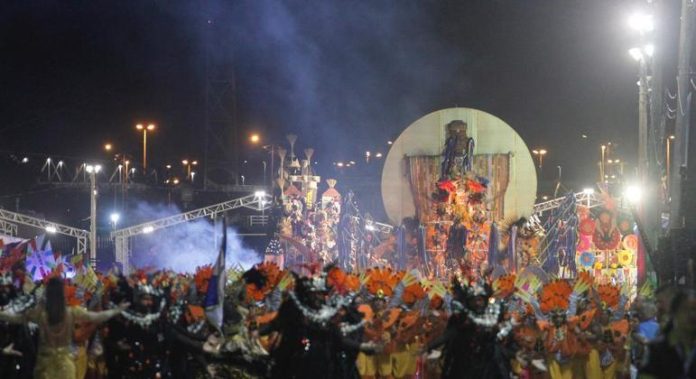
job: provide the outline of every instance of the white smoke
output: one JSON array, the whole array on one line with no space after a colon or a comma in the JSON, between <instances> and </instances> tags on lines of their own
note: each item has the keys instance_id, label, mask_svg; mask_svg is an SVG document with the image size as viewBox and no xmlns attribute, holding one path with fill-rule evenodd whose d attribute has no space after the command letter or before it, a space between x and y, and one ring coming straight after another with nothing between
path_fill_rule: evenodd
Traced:
<instances>
[{"instance_id":1,"label":"white smoke","mask_svg":"<svg viewBox=\"0 0 696 379\"><path fill-rule=\"evenodd\" d=\"M222 223L218 222L214 225L212 219L204 218L168 228L155 231L132 239L132 255L131 260L136 267L151 267L171 269L180 272L194 272L196 267L214 263L218 254L222 238ZM241 266L246 269L261 261L261 255L252 249L245 246L234 225L228 225L227 232L227 268ZM144 222L170 216L181 212L177 207L139 203L132 216Z\"/></svg>"}]
</instances>

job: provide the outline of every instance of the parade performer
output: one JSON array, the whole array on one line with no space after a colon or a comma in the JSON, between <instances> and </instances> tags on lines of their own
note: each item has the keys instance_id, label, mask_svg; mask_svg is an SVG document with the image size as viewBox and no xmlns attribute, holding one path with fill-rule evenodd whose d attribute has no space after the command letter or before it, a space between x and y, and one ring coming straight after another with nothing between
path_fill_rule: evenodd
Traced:
<instances>
[{"instance_id":1,"label":"parade performer","mask_svg":"<svg viewBox=\"0 0 696 379\"><path fill-rule=\"evenodd\" d=\"M288 292L288 297L281 306L275 319L261 330L261 335L276 331L280 334L280 344L270 353L274 362L270 378L318 378L322 377L343 378L355 372L354 368L347 373L342 365L341 354L348 350L361 350L374 351L374 345L360 343L343 334L339 326L344 320L339 312L353 301L349 297L335 296L329 297L329 289L326 284L325 275L321 274L313 277L295 278L295 289Z\"/></svg>"},{"instance_id":2,"label":"parade performer","mask_svg":"<svg viewBox=\"0 0 696 379\"><path fill-rule=\"evenodd\" d=\"M573 370L572 359L578 349L577 333L575 328L582 320L586 320L590 315L576 317L578 297L589 288L589 284L581 281L572 286L568 280L556 279L545 284L539 293L539 298L529 297L527 299L534 310L543 338L545 351L547 355L546 364L552 379L573 377Z\"/></svg>"},{"instance_id":3,"label":"parade performer","mask_svg":"<svg viewBox=\"0 0 696 379\"><path fill-rule=\"evenodd\" d=\"M2 321L0 321L0 378L15 379L31 377L30 360L35 354L31 336L26 325L17 325ZM18 294L13 282L13 275L9 272L0 273L0 312L8 312L14 314L20 314L35 304L33 296Z\"/></svg>"},{"instance_id":4,"label":"parade performer","mask_svg":"<svg viewBox=\"0 0 696 379\"><path fill-rule=\"evenodd\" d=\"M696 350L693 346L696 342L696 292L692 289L678 289L673 299L670 308L671 319L663 336L651 343L639 371L641 379L659 378L663 379L696 378Z\"/></svg>"},{"instance_id":5,"label":"parade performer","mask_svg":"<svg viewBox=\"0 0 696 379\"><path fill-rule=\"evenodd\" d=\"M393 331L395 346L392 352L393 371L393 377L397 379L410 378L414 376L418 370L419 357L419 353L423 348L424 344L423 335L423 325L425 320L421 318L421 313L425 310L428 305L425 291L421 283L413 279L402 280L399 287L403 287L403 290L399 290L397 295L401 300L400 306L402 309L396 322ZM410 273L406 273L405 277L406 279L409 275L414 276Z\"/></svg>"},{"instance_id":6,"label":"parade performer","mask_svg":"<svg viewBox=\"0 0 696 379\"><path fill-rule=\"evenodd\" d=\"M110 326L110 336L115 342L117 359L115 363L122 372L118 374L109 372L111 378L151 378L157 375L163 375L166 370L164 359L165 353L163 346L164 336L163 325L160 319L167 302L162 296L160 290L148 283L145 273L141 273L134 278L140 282L135 283L134 296L135 303L132 309L123 310L123 319L116 320Z\"/></svg>"},{"instance_id":7,"label":"parade performer","mask_svg":"<svg viewBox=\"0 0 696 379\"><path fill-rule=\"evenodd\" d=\"M360 307L366 315L366 322L364 336L365 342L372 343L383 346L382 351L376 354L359 353L357 359L358 370L363 379L382 378L392 378L393 365L391 354L394 349L394 343L391 331L397 320L401 309L389 306L390 300L394 293L394 289L399 281L398 277L389 268L373 268L366 271L367 278L365 287L366 291L365 297L369 299L369 303L364 304Z\"/></svg>"},{"instance_id":8,"label":"parade performer","mask_svg":"<svg viewBox=\"0 0 696 379\"><path fill-rule=\"evenodd\" d=\"M39 346L37 359L34 371L34 378L41 379L74 379L76 375L75 366L70 350L70 346L72 342L74 323L80 321L103 322L120 314L122 310L128 307L129 303L122 303L118 308L100 312L90 312L78 307L67 307L63 281L58 278L51 278L46 285L45 302L21 314L12 314L0 311L0 320L15 323L22 323L33 322L39 326Z\"/></svg>"},{"instance_id":9,"label":"parade performer","mask_svg":"<svg viewBox=\"0 0 696 379\"><path fill-rule=\"evenodd\" d=\"M467 377L488 379L508 377L507 358L503 356L498 344L499 324L503 311L501 302L492 297L492 288L480 275L477 280L471 276L461 283L455 278L453 282L454 299L452 303L452 314L449 319L447 327L443 334L428 345L428 352L443 345L443 358L442 379ZM461 354L464 350L468 354Z\"/></svg>"},{"instance_id":10,"label":"parade performer","mask_svg":"<svg viewBox=\"0 0 696 379\"><path fill-rule=\"evenodd\" d=\"M621 288L611 284L602 284L596 287L596 293L598 298L597 311L590 328L590 332L594 335L593 342L587 360L585 376L590 379L612 379L616 377L617 371L628 371L628 367L622 367L626 357L626 348L629 326L628 321L624 317L624 309L626 302L626 297L621 294Z\"/></svg>"}]
</instances>

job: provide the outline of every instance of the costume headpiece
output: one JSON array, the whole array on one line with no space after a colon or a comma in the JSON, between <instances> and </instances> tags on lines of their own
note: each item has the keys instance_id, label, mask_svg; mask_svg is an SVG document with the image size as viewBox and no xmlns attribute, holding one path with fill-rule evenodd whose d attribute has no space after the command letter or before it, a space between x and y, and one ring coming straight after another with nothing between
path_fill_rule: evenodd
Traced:
<instances>
[{"instance_id":1,"label":"costume headpiece","mask_svg":"<svg viewBox=\"0 0 696 379\"><path fill-rule=\"evenodd\" d=\"M570 284L567 280L559 279L551 281L543 286L540 295L540 308L542 312L547 313L552 311L565 310L569 307L569 302L570 296L573 290Z\"/></svg>"},{"instance_id":2,"label":"costume headpiece","mask_svg":"<svg viewBox=\"0 0 696 379\"><path fill-rule=\"evenodd\" d=\"M511 295L515 290L516 274L509 274L507 275L503 275L494 280L492 285L493 289L493 293L495 297L501 298L505 298Z\"/></svg>"},{"instance_id":3,"label":"costume headpiece","mask_svg":"<svg viewBox=\"0 0 696 379\"><path fill-rule=\"evenodd\" d=\"M383 297L389 297L393 295L394 288L400 279L390 268L381 268L372 268L367 270L368 279L366 285L368 292L373 295Z\"/></svg>"},{"instance_id":4,"label":"costume headpiece","mask_svg":"<svg viewBox=\"0 0 696 379\"><path fill-rule=\"evenodd\" d=\"M208 284L213 274L213 269L211 265L205 265L203 266L197 267L194 277L194 282L196 286L197 293L203 294L207 293Z\"/></svg>"},{"instance_id":5,"label":"costume headpiece","mask_svg":"<svg viewBox=\"0 0 696 379\"><path fill-rule=\"evenodd\" d=\"M13 285L13 280L12 273L8 271L6 272L0 272L0 286L8 286Z\"/></svg>"},{"instance_id":6,"label":"costume headpiece","mask_svg":"<svg viewBox=\"0 0 696 379\"><path fill-rule=\"evenodd\" d=\"M602 284L597 287L598 296L601 302L602 308L614 308L619 305L620 297L620 287L610 284Z\"/></svg>"},{"instance_id":7,"label":"costume headpiece","mask_svg":"<svg viewBox=\"0 0 696 379\"><path fill-rule=\"evenodd\" d=\"M142 283L137 286L136 291L138 296L148 295L153 296L158 296L160 293L158 289L157 289L152 285L148 283Z\"/></svg>"}]
</instances>

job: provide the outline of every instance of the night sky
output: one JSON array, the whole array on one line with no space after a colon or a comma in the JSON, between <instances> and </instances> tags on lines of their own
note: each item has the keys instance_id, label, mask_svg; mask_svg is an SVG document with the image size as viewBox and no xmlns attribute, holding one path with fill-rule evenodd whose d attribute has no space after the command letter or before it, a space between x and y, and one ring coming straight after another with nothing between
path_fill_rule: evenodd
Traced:
<instances>
[{"instance_id":1,"label":"night sky","mask_svg":"<svg viewBox=\"0 0 696 379\"><path fill-rule=\"evenodd\" d=\"M210 60L232 64L237 90L239 136L261 131L265 142L283 142L285 133L298 133L301 147L313 146L321 163L359 158L367 150L378 150L416 119L435 110L456 106L477 108L496 115L511 125L531 147L543 146L550 150L545 163L546 175L553 178L556 165L562 165L566 179L579 186L595 182L600 142L615 141L624 160L635 161L637 140L637 65L626 52L636 43L636 37L626 24L627 16L646 2L626 1L483 0L479 1L230 1L43 1L4 1L0 7L0 80L1 150L22 156L30 153L86 159L107 159L100 146L109 139L119 150L139 154L139 136L133 128L138 121L155 122L160 127L150 140L152 165L176 162L185 156L202 157L205 110L206 45L210 43ZM669 14L657 24L668 35L678 29L678 19ZM674 61L674 45L656 50ZM244 140L240 157L247 157L251 149ZM207 28L216 25L214 39Z\"/></svg>"}]
</instances>

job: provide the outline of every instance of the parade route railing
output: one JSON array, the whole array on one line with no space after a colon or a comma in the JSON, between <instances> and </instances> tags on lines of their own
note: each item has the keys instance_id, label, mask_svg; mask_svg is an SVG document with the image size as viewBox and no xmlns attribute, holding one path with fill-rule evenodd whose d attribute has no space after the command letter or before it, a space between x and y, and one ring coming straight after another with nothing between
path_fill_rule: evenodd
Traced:
<instances>
[{"instance_id":1,"label":"parade route railing","mask_svg":"<svg viewBox=\"0 0 696 379\"><path fill-rule=\"evenodd\" d=\"M77 239L77 247L76 252L81 255L86 253L89 239L89 231L76 228L42 219L2 209L0 209L0 218L4 231L14 231L15 235L17 231L16 223L41 229L51 234L56 233L73 237Z\"/></svg>"}]
</instances>

